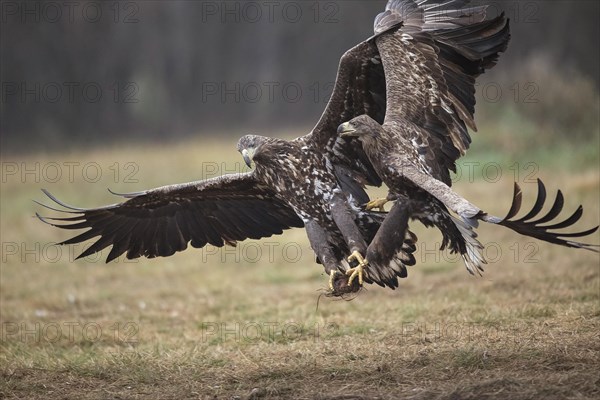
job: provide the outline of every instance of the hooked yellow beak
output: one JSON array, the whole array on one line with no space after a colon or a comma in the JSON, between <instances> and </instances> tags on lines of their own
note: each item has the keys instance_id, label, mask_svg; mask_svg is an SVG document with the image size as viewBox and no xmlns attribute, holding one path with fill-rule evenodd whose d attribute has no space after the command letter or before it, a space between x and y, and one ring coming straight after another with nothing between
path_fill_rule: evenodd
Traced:
<instances>
[{"instance_id":1,"label":"hooked yellow beak","mask_svg":"<svg viewBox=\"0 0 600 400\"><path fill-rule=\"evenodd\" d=\"M245 149L244 148L241 152L243 158L246 165L250 168L251 168L252 158L254 154L254 149L249 149L251 150Z\"/></svg>"},{"instance_id":2,"label":"hooked yellow beak","mask_svg":"<svg viewBox=\"0 0 600 400\"><path fill-rule=\"evenodd\" d=\"M355 137L356 135L355 134L356 130L354 127L353 128L349 122L348 122L341 124L338 128L337 133L342 137Z\"/></svg>"}]
</instances>

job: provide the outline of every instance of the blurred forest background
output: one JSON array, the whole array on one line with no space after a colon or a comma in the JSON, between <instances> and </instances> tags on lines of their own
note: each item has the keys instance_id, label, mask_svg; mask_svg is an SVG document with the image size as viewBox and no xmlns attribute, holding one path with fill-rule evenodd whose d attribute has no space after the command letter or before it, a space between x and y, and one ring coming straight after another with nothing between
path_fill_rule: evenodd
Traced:
<instances>
[{"instance_id":1,"label":"blurred forest background","mask_svg":"<svg viewBox=\"0 0 600 400\"><path fill-rule=\"evenodd\" d=\"M162 142L191 137L226 135L233 137L252 132L274 137L307 133L316 122L329 97L342 52L371 35L373 18L385 7L386 0L302 1L83 1L75 2L1 1L2 154L16 154L47 149L111 143ZM535 148L559 144L598 144L599 82L599 32L600 2L593 0L543 1L489 1L492 16L504 11L511 18L512 42L497 67L478 82L478 125L499 124L502 132L518 136L518 142L507 141L505 135L480 133L475 139L483 148L512 147ZM584 156L597 160L597 145Z\"/></svg>"}]
</instances>

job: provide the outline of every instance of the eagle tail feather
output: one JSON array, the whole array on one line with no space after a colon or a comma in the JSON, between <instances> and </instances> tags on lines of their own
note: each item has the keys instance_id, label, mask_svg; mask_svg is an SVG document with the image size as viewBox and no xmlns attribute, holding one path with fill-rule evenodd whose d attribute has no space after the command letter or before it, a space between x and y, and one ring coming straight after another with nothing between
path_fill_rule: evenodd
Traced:
<instances>
[{"instance_id":1,"label":"eagle tail feather","mask_svg":"<svg viewBox=\"0 0 600 400\"><path fill-rule=\"evenodd\" d=\"M563 209L564 205L564 197L561 191L559 190L553 203L549 210L544 216L539 216L547 199L547 192L544 183L538 178L538 195L533 207L526 215L518 219L514 219L521 209L522 201L522 191L519 185L515 182L514 187L513 201L510 209L506 217L502 219L492 216L486 214L481 217L483 221L503 226L523 235L531 237L551 243L573 248L580 248L596 252L600 246L581 242L573 241L565 238L577 238L587 236L596 232L600 228L597 226L587 230L565 233L556 230L563 229L572 226L582 218L584 208L580 205L572 215L562 221L547 225L541 225L554 221L559 215Z\"/></svg>"},{"instance_id":2,"label":"eagle tail feather","mask_svg":"<svg viewBox=\"0 0 600 400\"><path fill-rule=\"evenodd\" d=\"M488 264L483 254L484 247L477 238L477 234L475 231L473 226L458 219L449 214L448 214L456 227L460 233L462 243L460 245L461 249L460 252L468 272L472 275L477 274L481 276L484 271L483 265Z\"/></svg>"}]
</instances>

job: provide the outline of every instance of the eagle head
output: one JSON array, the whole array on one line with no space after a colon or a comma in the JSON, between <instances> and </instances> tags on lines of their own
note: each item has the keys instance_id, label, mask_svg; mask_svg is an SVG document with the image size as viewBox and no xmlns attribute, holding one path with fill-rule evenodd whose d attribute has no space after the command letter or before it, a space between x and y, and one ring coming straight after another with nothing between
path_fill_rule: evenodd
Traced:
<instances>
[{"instance_id":1,"label":"eagle head","mask_svg":"<svg viewBox=\"0 0 600 400\"><path fill-rule=\"evenodd\" d=\"M253 135L245 135L238 141L237 148L241 154L247 166L250 167L252 162L256 163L268 163L274 154L277 154L275 147L278 147L280 140L268 137Z\"/></svg>"},{"instance_id":2,"label":"eagle head","mask_svg":"<svg viewBox=\"0 0 600 400\"><path fill-rule=\"evenodd\" d=\"M367 115L362 115L357 117L356 117L349 121L340 125L337 132L340 137L349 138L362 138L376 135L380 132L382 128L380 124Z\"/></svg>"},{"instance_id":3,"label":"eagle head","mask_svg":"<svg viewBox=\"0 0 600 400\"><path fill-rule=\"evenodd\" d=\"M257 151L265 141L267 138L262 136L254 135L246 135L239 139L237 146L237 150L241 153L245 163L248 167L251 167L251 164Z\"/></svg>"}]
</instances>

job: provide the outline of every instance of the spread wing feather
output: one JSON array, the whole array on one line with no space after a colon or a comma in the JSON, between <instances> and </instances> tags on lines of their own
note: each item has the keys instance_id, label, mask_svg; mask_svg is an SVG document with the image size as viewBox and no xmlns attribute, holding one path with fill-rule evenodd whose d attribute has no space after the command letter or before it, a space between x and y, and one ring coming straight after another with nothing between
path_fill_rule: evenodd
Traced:
<instances>
[{"instance_id":1,"label":"spread wing feather","mask_svg":"<svg viewBox=\"0 0 600 400\"><path fill-rule=\"evenodd\" d=\"M356 139L340 138L336 133L339 125L361 115L368 115L380 124L400 116L425 127L432 143L432 150L440 153L441 157L430 157L432 164L449 178L448 169L454 169L454 161L464 154L470 143L467 126L475 129L473 118L475 100L474 78L495 63L498 53L506 48L509 36L507 19L503 16L491 21L485 21L485 6L466 8L468 0L389 0L385 11L376 17L373 37L347 51L341 58L332 96L319 121L310 134L302 138L326 153L332 164L343 166L352 173L352 180L361 187L368 184L380 186L382 182ZM419 76L423 78L415 85L406 85L408 76ZM397 39L388 38L411 38L400 46ZM423 67L416 66L418 60Z\"/></svg>"},{"instance_id":2,"label":"spread wing feather","mask_svg":"<svg viewBox=\"0 0 600 400\"><path fill-rule=\"evenodd\" d=\"M385 77L376 45L370 41L365 41L349 50L341 57L335 84L331 97L318 123L309 134L301 138L320 151L325 153L333 166L340 166L347 172L351 172L352 179L362 187L368 185L380 186L382 182L365 153L361 145L357 140L338 137L337 130L339 125L359 115L367 114L377 121L383 123L386 108Z\"/></svg>"},{"instance_id":3,"label":"spread wing feather","mask_svg":"<svg viewBox=\"0 0 600 400\"><path fill-rule=\"evenodd\" d=\"M401 121L414 127L414 138L427 147L426 164L436 178L450 184L449 170L455 170L455 162L470 147L471 139L467 127L476 130L474 119L475 103L475 78L496 64L499 53L506 50L510 37L508 21L504 14L492 19L486 19L486 6L467 7L468 0L391 0L383 13L377 18L375 32L378 32L378 21L383 27L400 26L398 30L379 35L376 40L385 72L387 97L385 123Z\"/></svg>"},{"instance_id":4,"label":"spread wing feather","mask_svg":"<svg viewBox=\"0 0 600 400\"><path fill-rule=\"evenodd\" d=\"M167 256L186 249L189 243L197 249L209 244L220 247L226 244L234 245L239 241L249 238L256 239L282 233L286 228L303 227L303 223L292 209L274 196L272 191L257 184L250 172L246 174L228 175L212 179L184 184L167 186L146 191L121 195L128 199L121 203L93 209L86 209L69 206L44 190L45 194L62 209L40 204L49 209L69 215L64 217L45 217L35 214L44 222L66 230L90 229L59 244L73 244L100 237L77 258L85 257L113 245L106 261L109 262L126 252L127 258Z\"/></svg>"}]
</instances>

